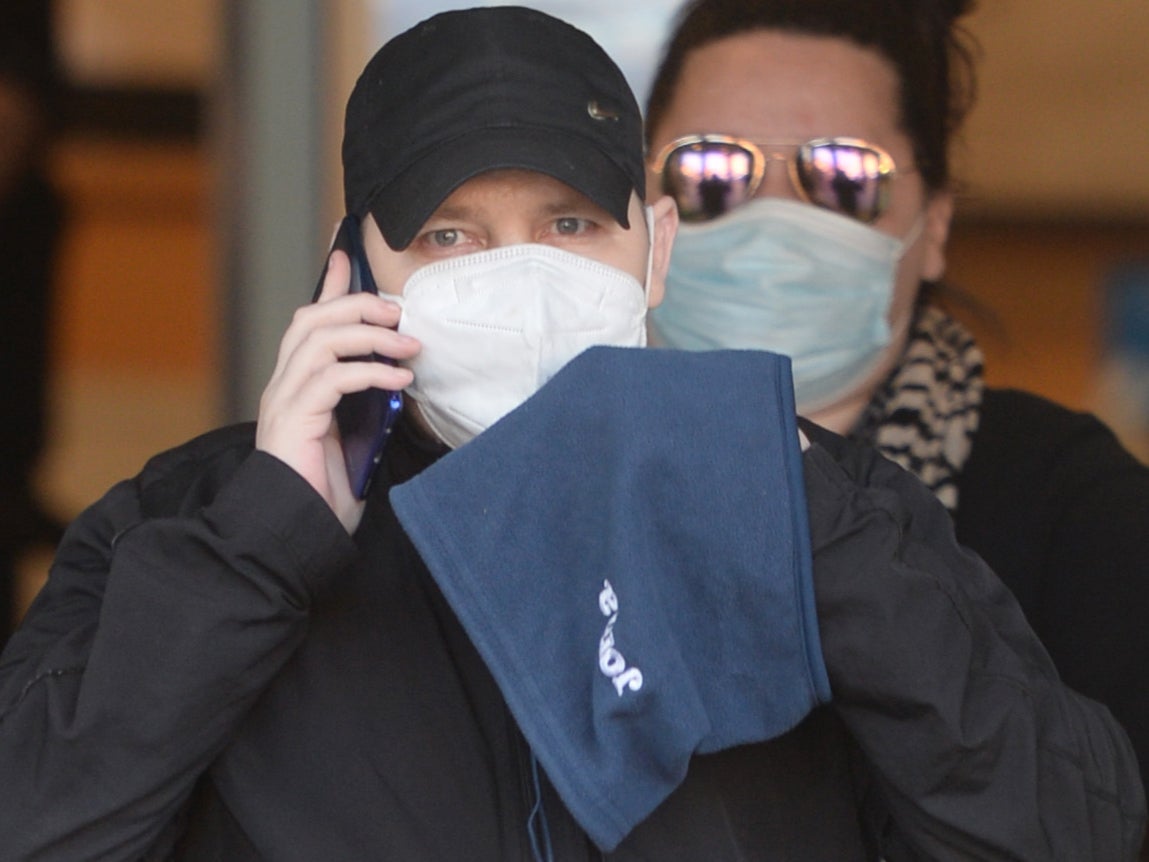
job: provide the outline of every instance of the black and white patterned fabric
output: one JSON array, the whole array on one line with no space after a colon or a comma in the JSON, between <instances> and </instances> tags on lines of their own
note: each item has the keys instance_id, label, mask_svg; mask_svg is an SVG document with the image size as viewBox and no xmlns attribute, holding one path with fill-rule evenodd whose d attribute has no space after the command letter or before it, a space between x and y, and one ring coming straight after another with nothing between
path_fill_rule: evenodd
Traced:
<instances>
[{"instance_id":1,"label":"black and white patterned fabric","mask_svg":"<svg viewBox=\"0 0 1149 862\"><path fill-rule=\"evenodd\" d=\"M939 308L923 304L914 322L902 361L876 393L851 436L874 445L882 454L917 475L952 512L959 505L956 478L969 456L979 420L984 385L982 352L966 328Z\"/></svg>"}]
</instances>

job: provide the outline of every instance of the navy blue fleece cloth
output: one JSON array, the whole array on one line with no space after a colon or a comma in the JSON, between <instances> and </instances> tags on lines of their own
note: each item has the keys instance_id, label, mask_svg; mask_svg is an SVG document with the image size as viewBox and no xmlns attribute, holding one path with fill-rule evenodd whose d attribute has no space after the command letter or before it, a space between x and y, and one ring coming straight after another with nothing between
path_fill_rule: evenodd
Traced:
<instances>
[{"instance_id":1,"label":"navy blue fleece cloth","mask_svg":"<svg viewBox=\"0 0 1149 862\"><path fill-rule=\"evenodd\" d=\"M497 682L529 744L572 814L600 848L609 852L683 781L691 755L776 737L831 696L818 638L802 472L789 363L785 357L751 351L688 352L599 347L579 355L521 407L390 494L395 511Z\"/></svg>"}]
</instances>

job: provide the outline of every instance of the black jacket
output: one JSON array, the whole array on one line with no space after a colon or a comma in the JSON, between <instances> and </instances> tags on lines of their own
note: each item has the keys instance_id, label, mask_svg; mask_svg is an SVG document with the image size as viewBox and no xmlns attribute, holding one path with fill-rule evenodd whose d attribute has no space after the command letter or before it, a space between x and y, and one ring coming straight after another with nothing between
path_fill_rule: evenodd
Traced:
<instances>
[{"instance_id":1,"label":"black jacket","mask_svg":"<svg viewBox=\"0 0 1149 862\"><path fill-rule=\"evenodd\" d=\"M1149 786L1149 638L1149 528L1149 466L1138 462L1094 416L1069 410L1034 395L1015 390L987 390L969 461L958 477L959 503L955 516L957 538L982 556L1016 596L1067 685L1107 705L1129 734L1140 763L1143 780Z\"/></svg>"},{"instance_id":2,"label":"black jacket","mask_svg":"<svg viewBox=\"0 0 1149 862\"><path fill-rule=\"evenodd\" d=\"M540 798L557 860L600 858L540 775L491 678L391 513L385 492L436 457L399 430L353 540L301 478L274 458L253 450L250 426L218 431L158 457L77 519L60 549L48 583L0 661L0 859L518 860L532 858L527 821ZM811 428L817 443L804 455L821 640L835 700L779 739L694 759L687 780L608 858L663 860L786 859L1132 859L1144 825L1144 798L1127 739L1105 709L1064 687L1010 594L976 557L957 548L947 514L913 478L863 449Z\"/></svg>"}]
</instances>

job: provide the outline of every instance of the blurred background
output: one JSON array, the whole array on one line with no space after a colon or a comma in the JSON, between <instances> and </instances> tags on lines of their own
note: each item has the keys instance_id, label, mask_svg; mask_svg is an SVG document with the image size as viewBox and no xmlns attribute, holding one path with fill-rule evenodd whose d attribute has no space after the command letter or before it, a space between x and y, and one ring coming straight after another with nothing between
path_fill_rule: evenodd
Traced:
<instances>
[{"instance_id":1,"label":"blurred background","mask_svg":"<svg viewBox=\"0 0 1149 862\"><path fill-rule=\"evenodd\" d=\"M410 0L56 0L51 13L62 82L45 146L47 172L58 191L64 211L50 293L45 444L32 480L45 509L66 521L120 479L136 473L149 455L223 422L253 418L282 331L295 307L309 299L341 204L338 157L342 107L359 68L388 35L449 4ZM993 0L968 20L982 47L980 95L957 158L962 187L949 257L949 279L969 297L965 315L987 354L989 383L1028 388L1071 406L1102 414L1143 458L1149 456L1149 171L1140 163L1149 129L1149 5L1141 0ZM676 1L541 0L534 3L592 31L620 61L642 98ZM31 555L21 563L22 602L38 589L48 555ZM4 400L10 405L25 397L8 367Z\"/></svg>"}]
</instances>

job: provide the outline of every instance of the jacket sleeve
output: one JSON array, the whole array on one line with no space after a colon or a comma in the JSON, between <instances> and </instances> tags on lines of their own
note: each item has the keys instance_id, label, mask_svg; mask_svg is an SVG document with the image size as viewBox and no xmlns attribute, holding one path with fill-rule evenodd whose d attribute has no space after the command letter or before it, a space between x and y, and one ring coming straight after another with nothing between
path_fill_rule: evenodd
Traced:
<instances>
[{"instance_id":1,"label":"jacket sleeve","mask_svg":"<svg viewBox=\"0 0 1149 862\"><path fill-rule=\"evenodd\" d=\"M871 781L867 807L872 831L885 859L1119 860L1136 858L1145 819L1145 797L1128 737L1104 707L1066 688L1010 592L979 557L957 545L948 513L914 477L866 448L824 437L806 453L805 464L820 634L836 708L860 748Z\"/></svg>"},{"instance_id":2,"label":"jacket sleeve","mask_svg":"<svg viewBox=\"0 0 1149 862\"><path fill-rule=\"evenodd\" d=\"M200 509L167 517L143 517L141 499L153 491L140 481L120 483L69 528L44 587L0 661L0 858L16 860L141 859L181 808L199 776L224 747L234 727L304 637L312 594L355 552L353 544L320 499L292 470L270 456L256 452L247 457L215 497Z\"/></svg>"}]
</instances>

